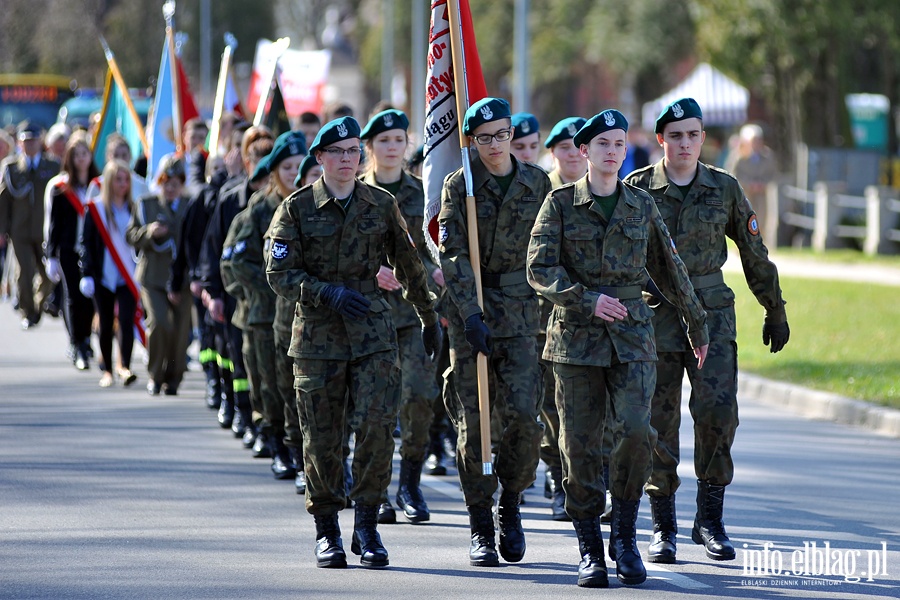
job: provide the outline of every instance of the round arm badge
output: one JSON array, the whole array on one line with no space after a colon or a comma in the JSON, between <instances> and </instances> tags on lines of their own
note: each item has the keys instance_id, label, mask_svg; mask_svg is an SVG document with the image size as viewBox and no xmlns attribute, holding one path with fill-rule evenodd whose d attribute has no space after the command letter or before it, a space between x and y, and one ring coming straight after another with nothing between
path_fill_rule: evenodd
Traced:
<instances>
[{"instance_id":1,"label":"round arm badge","mask_svg":"<svg viewBox=\"0 0 900 600\"><path fill-rule=\"evenodd\" d=\"M282 260L288 256L288 246L286 243L278 241L273 241L271 245L271 254L274 259L278 260Z\"/></svg>"},{"instance_id":2,"label":"round arm badge","mask_svg":"<svg viewBox=\"0 0 900 600\"><path fill-rule=\"evenodd\" d=\"M747 225L748 230L751 235L755 236L759 235L759 228L757 218L755 214L751 214L748 220Z\"/></svg>"}]
</instances>

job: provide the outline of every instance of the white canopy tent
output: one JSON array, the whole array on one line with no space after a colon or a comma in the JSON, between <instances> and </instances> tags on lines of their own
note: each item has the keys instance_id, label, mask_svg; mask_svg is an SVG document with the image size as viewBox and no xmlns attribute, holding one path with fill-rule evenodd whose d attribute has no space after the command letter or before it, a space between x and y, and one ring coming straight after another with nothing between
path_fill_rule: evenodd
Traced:
<instances>
[{"instance_id":1,"label":"white canopy tent","mask_svg":"<svg viewBox=\"0 0 900 600\"><path fill-rule=\"evenodd\" d=\"M663 108L675 100L686 97L693 97L698 103L703 113L704 126L736 126L746 122L749 99L749 91L707 63L700 63L681 83L660 97L643 105L642 110L642 126L649 131L654 130L656 120Z\"/></svg>"}]
</instances>

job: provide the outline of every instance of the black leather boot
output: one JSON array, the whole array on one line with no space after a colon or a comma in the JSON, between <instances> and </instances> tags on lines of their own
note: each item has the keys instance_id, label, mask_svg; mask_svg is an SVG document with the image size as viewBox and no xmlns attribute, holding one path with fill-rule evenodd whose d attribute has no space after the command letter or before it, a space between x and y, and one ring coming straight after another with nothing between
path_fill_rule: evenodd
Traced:
<instances>
[{"instance_id":1,"label":"black leather boot","mask_svg":"<svg viewBox=\"0 0 900 600\"><path fill-rule=\"evenodd\" d=\"M675 494L671 496L649 496L650 506L654 529L648 551L648 560L655 563L672 564L676 563L676 540L677 528L675 504Z\"/></svg>"},{"instance_id":2,"label":"black leather boot","mask_svg":"<svg viewBox=\"0 0 900 600\"><path fill-rule=\"evenodd\" d=\"M725 531L723 520L723 509L725 486L713 485L698 479L697 502L697 511L692 532L692 540L697 544L705 545L707 556L714 560L735 560L735 550Z\"/></svg>"},{"instance_id":3,"label":"black leather boot","mask_svg":"<svg viewBox=\"0 0 900 600\"><path fill-rule=\"evenodd\" d=\"M640 500L626 501L617 499L613 496L612 508L611 532L609 546L609 555L617 564L617 577L624 585L637 585L643 583L646 579L646 571L639 553L636 542L636 522Z\"/></svg>"},{"instance_id":4,"label":"black leather boot","mask_svg":"<svg viewBox=\"0 0 900 600\"><path fill-rule=\"evenodd\" d=\"M293 446L289 447L290 457L296 473L295 480L296 494L305 494L306 488L306 483L302 455L302 449Z\"/></svg>"},{"instance_id":5,"label":"black leather boot","mask_svg":"<svg viewBox=\"0 0 900 600\"><path fill-rule=\"evenodd\" d=\"M498 510L499 520L499 547L500 555L508 562L520 562L525 555L526 546L519 508L520 493L504 490L500 497Z\"/></svg>"},{"instance_id":6,"label":"black leather boot","mask_svg":"<svg viewBox=\"0 0 900 600\"><path fill-rule=\"evenodd\" d=\"M579 567L577 585L581 587L596 588L608 588L608 574L604 555L602 533L598 516L592 519L580 520L572 520L579 543L579 547L582 557Z\"/></svg>"},{"instance_id":7,"label":"black leather boot","mask_svg":"<svg viewBox=\"0 0 900 600\"><path fill-rule=\"evenodd\" d=\"M274 446L275 450L271 465L271 470L275 479L280 480L294 480L296 476L296 471L295 471L288 447L285 445L281 436L274 436Z\"/></svg>"},{"instance_id":8,"label":"black leather boot","mask_svg":"<svg viewBox=\"0 0 900 600\"><path fill-rule=\"evenodd\" d=\"M471 543L469 553L470 565L478 567L494 567L499 566L499 560L495 545L495 532L492 512L490 508L469 506L468 509L471 533Z\"/></svg>"},{"instance_id":9,"label":"black leather boot","mask_svg":"<svg viewBox=\"0 0 900 600\"><path fill-rule=\"evenodd\" d=\"M261 434L261 429L251 422L249 426L245 427L242 439L242 444L245 449L255 448L257 439Z\"/></svg>"},{"instance_id":10,"label":"black leather boot","mask_svg":"<svg viewBox=\"0 0 900 600\"><path fill-rule=\"evenodd\" d=\"M378 506L373 505L365 506L357 504L355 508L355 520L353 536L351 547L352 552L361 556L360 562L363 567L372 568L383 568L389 566L389 559L387 551L383 545L376 529L377 525L377 516Z\"/></svg>"},{"instance_id":11,"label":"black leather boot","mask_svg":"<svg viewBox=\"0 0 900 600\"><path fill-rule=\"evenodd\" d=\"M235 395L236 408L233 422L231 428L235 438L242 439L245 433L246 428L252 426L252 411L249 400L249 395L245 392L237 392Z\"/></svg>"},{"instance_id":12,"label":"black leather boot","mask_svg":"<svg viewBox=\"0 0 900 600\"><path fill-rule=\"evenodd\" d=\"M612 517L612 498L610 490L610 471L608 464L603 467L602 478L603 476L604 487L606 491L605 508L600 517L600 522L604 524L610 524Z\"/></svg>"},{"instance_id":13,"label":"black leather boot","mask_svg":"<svg viewBox=\"0 0 900 600\"><path fill-rule=\"evenodd\" d=\"M377 516L377 522L380 524L395 524L397 521L395 510L389 501L381 503L378 507Z\"/></svg>"},{"instance_id":14,"label":"black leather boot","mask_svg":"<svg viewBox=\"0 0 900 600\"><path fill-rule=\"evenodd\" d=\"M217 415L218 422L223 429L227 429L231 428L235 414L233 400L231 396L224 396L220 405Z\"/></svg>"},{"instance_id":15,"label":"black leather boot","mask_svg":"<svg viewBox=\"0 0 900 600\"><path fill-rule=\"evenodd\" d=\"M260 431L256 437L252 446L252 454L254 458L272 458L273 455L272 440L269 433L265 431Z\"/></svg>"},{"instance_id":16,"label":"black leather boot","mask_svg":"<svg viewBox=\"0 0 900 600\"><path fill-rule=\"evenodd\" d=\"M347 568L346 556L342 544L337 513L329 515L314 515L317 541L315 553L318 568Z\"/></svg>"},{"instance_id":17,"label":"black leather boot","mask_svg":"<svg viewBox=\"0 0 900 600\"><path fill-rule=\"evenodd\" d=\"M222 401L221 384L219 379L217 370L208 366L206 370L206 404L211 409L217 410L220 406Z\"/></svg>"},{"instance_id":18,"label":"black leather boot","mask_svg":"<svg viewBox=\"0 0 900 600\"><path fill-rule=\"evenodd\" d=\"M560 466L559 468L548 468L547 473L548 487L550 488L551 508L551 518L555 521L570 521L572 520L565 511L565 503L566 495L562 485L562 470Z\"/></svg>"},{"instance_id":19,"label":"black leather boot","mask_svg":"<svg viewBox=\"0 0 900 600\"><path fill-rule=\"evenodd\" d=\"M399 479L399 486L396 498L397 505L402 510L405 517L412 523L420 523L430 520L430 513L420 487L420 479L422 471L423 463L401 459Z\"/></svg>"}]
</instances>

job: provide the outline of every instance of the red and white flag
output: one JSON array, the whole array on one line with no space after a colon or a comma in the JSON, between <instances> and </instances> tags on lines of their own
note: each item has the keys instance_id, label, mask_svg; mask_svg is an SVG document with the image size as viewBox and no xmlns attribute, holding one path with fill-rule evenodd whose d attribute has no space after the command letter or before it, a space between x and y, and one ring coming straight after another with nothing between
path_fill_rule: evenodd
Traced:
<instances>
[{"instance_id":1,"label":"red and white flag","mask_svg":"<svg viewBox=\"0 0 900 600\"><path fill-rule=\"evenodd\" d=\"M437 218L440 208L444 177L462 167L458 128L461 115L457 115L456 91L466 95L465 107L487 96L486 87L477 50L470 8L468 0L458 0L460 16L459 23L461 30L459 37L451 35L448 0L432 0L426 84L426 115L425 119L423 177L425 193L425 215L426 241L433 255L437 256L438 225ZM465 66L464 79L456 85L452 61L451 38L462 40Z\"/></svg>"}]
</instances>

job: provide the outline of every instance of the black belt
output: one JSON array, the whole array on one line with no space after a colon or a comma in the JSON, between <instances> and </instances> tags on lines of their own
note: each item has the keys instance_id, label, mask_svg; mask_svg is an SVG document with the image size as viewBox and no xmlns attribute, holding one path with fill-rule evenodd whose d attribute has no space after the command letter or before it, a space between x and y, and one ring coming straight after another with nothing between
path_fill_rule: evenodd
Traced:
<instances>
[{"instance_id":1,"label":"black belt","mask_svg":"<svg viewBox=\"0 0 900 600\"><path fill-rule=\"evenodd\" d=\"M722 271L718 271L710 274L695 276L691 276L690 279L692 284L695 289L699 289L713 287L719 285L724 284L724 279Z\"/></svg>"},{"instance_id":2,"label":"black belt","mask_svg":"<svg viewBox=\"0 0 900 600\"><path fill-rule=\"evenodd\" d=\"M376 280L372 279L367 280L360 280L346 281L341 284L345 287L364 294L376 291L378 287Z\"/></svg>"},{"instance_id":3,"label":"black belt","mask_svg":"<svg viewBox=\"0 0 900 600\"><path fill-rule=\"evenodd\" d=\"M499 274L481 272L481 282L483 288L500 288L523 283L527 283L527 274L525 270L514 271L514 272Z\"/></svg>"},{"instance_id":4,"label":"black belt","mask_svg":"<svg viewBox=\"0 0 900 600\"><path fill-rule=\"evenodd\" d=\"M601 286L596 290L601 294L622 300L637 299L642 297L642 289L640 285L633 285L620 287L610 286Z\"/></svg>"}]
</instances>

